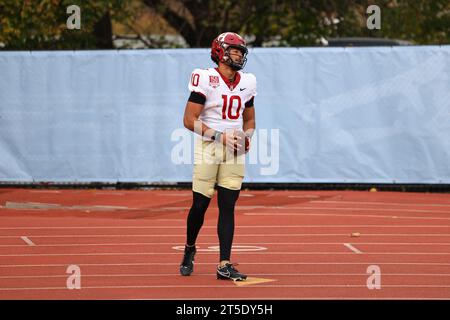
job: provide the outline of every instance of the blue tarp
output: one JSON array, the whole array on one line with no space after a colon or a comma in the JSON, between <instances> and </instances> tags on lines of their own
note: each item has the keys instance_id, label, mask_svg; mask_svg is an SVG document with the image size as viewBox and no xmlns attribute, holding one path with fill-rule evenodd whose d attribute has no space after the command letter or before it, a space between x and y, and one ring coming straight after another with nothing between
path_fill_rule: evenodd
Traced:
<instances>
[{"instance_id":1,"label":"blue tarp","mask_svg":"<svg viewBox=\"0 0 450 320\"><path fill-rule=\"evenodd\" d=\"M258 95L255 100L257 131L248 160L246 182L450 183L450 46L405 47L329 48L259 48L250 50L245 71L255 73L258 83ZM191 181L193 134L183 128L183 114L188 94L187 86L191 72L196 67L213 67L207 48L158 50L23 52L0 52L0 181L109 182L123 181L138 182L176 182Z\"/></svg>"}]
</instances>

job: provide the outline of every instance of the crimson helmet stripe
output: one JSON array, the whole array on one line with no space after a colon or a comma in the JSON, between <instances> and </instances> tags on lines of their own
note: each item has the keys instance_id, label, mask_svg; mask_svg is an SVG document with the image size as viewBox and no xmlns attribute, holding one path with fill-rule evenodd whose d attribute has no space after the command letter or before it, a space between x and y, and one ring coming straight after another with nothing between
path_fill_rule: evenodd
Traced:
<instances>
[{"instance_id":1,"label":"crimson helmet stripe","mask_svg":"<svg viewBox=\"0 0 450 320\"><path fill-rule=\"evenodd\" d=\"M221 34L217 37L218 41L223 42L229 45L234 44L239 45L241 44L246 45L245 40L239 35L235 33L231 32L226 32Z\"/></svg>"}]
</instances>

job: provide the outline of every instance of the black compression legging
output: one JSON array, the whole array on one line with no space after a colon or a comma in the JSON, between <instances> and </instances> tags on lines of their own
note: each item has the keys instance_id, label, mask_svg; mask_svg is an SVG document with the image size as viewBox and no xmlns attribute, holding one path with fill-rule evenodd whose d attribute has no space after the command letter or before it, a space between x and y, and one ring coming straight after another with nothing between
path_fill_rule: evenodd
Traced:
<instances>
[{"instance_id":1,"label":"black compression legging","mask_svg":"<svg viewBox=\"0 0 450 320\"><path fill-rule=\"evenodd\" d=\"M234 212L235 204L239 196L240 190L232 190L218 186L218 199L219 215L217 229L220 245L220 261L230 260L231 250L234 233ZM195 243L200 230L203 224L205 215L211 199L197 192L193 192L193 203L188 215L187 222L187 245L193 246Z\"/></svg>"},{"instance_id":2,"label":"black compression legging","mask_svg":"<svg viewBox=\"0 0 450 320\"><path fill-rule=\"evenodd\" d=\"M239 196L240 190L232 190L218 186L218 199L219 215L217 229L219 239L220 247L220 261L230 260L231 251L234 233L234 212L235 204Z\"/></svg>"},{"instance_id":3,"label":"black compression legging","mask_svg":"<svg viewBox=\"0 0 450 320\"><path fill-rule=\"evenodd\" d=\"M195 244L197 237L202 226L204 221L204 217L208 207L211 199L197 192L193 192L193 203L188 215L187 222L187 245L192 246Z\"/></svg>"}]
</instances>

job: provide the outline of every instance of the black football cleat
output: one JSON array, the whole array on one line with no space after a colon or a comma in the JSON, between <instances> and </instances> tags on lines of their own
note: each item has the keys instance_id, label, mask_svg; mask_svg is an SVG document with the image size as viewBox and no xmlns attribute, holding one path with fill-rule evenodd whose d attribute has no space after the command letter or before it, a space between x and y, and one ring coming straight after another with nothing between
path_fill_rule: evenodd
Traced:
<instances>
[{"instance_id":1,"label":"black football cleat","mask_svg":"<svg viewBox=\"0 0 450 320\"><path fill-rule=\"evenodd\" d=\"M233 264L229 263L227 263L222 267L218 267L217 270L217 279L227 280L229 279L235 281L242 281L246 280L247 276L241 273L237 270L234 268Z\"/></svg>"},{"instance_id":2,"label":"black football cleat","mask_svg":"<svg viewBox=\"0 0 450 320\"><path fill-rule=\"evenodd\" d=\"M183 276L188 276L193 272L194 266L194 257L196 253L196 247L189 247L185 246L185 248L183 260L180 266L180 274Z\"/></svg>"}]
</instances>

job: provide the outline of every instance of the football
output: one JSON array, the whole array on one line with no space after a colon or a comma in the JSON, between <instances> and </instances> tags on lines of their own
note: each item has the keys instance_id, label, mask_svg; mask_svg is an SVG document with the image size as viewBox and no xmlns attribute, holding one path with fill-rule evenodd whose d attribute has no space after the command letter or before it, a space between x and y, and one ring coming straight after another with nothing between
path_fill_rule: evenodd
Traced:
<instances>
[{"instance_id":1,"label":"football","mask_svg":"<svg viewBox=\"0 0 450 320\"><path fill-rule=\"evenodd\" d=\"M250 146L250 138L246 136L244 132L239 130L234 132L234 155L236 156L244 154L249 150Z\"/></svg>"}]
</instances>

